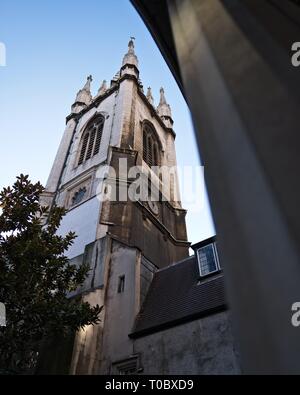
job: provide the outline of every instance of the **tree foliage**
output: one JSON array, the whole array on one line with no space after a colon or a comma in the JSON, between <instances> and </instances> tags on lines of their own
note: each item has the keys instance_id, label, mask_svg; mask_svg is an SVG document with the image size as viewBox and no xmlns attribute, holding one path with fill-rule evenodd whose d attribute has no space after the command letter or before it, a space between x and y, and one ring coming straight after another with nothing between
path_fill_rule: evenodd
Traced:
<instances>
[{"instance_id":1,"label":"tree foliage","mask_svg":"<svg viewBox=\"0 0 300 395\"><path fill-rule=\"evenodd\" d=\"M67 297L69 293L76 290L84 281L90 268L85 265L78 267L69 263L68 259L64 254L71 245L76 236L72 231L64 236L58 235L57 231L66 209L55 206L50 210L46 207L41 206L39 199L44 189L40 183L32 183L28 176L20 175L12 187L4 188L0 193L0 301L6 305L6 327L0 327L0 369L18 372L26 370L34 365L42 339L57 334L64 335L88 325L98 323L101 309L98 305L93 307L80 299Z\"/></svg>"}]
</instances>

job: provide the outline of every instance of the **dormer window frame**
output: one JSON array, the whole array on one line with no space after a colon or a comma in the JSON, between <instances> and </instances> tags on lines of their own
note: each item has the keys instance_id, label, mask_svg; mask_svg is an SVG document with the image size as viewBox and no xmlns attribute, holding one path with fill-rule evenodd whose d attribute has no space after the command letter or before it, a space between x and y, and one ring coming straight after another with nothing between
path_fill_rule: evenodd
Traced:
<instances>
[{"instance_id":1,"label":"dormer window frame","mask_svg":"<svg viewBox=\"0 0 300 395\"><path fill-rule=\"evenodd\" d=\"M219 259L216 243L215 238L212 238L206 242L201 243L201 245L197 246L194 248L198 266L199 272L199 278L202 279L206 278L210 276L218 273L222 271L222 270ZM215 269L213 270L203 272L203 262L201 262L200 252L204 250L206 248L212 248L212 250L214 262Z\"/></svg>"}]
</instances>

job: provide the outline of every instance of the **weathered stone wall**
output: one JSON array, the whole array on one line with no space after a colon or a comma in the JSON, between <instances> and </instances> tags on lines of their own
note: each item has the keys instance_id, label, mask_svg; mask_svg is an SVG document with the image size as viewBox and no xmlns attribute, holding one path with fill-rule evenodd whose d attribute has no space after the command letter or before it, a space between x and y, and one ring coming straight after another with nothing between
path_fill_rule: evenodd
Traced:
<instances>
[{"instance_id":1,"label":"weathered stone wall","mask_svg":"<svg viewBox=\"0 0 300 395\"><path fill-rule=\"evenodd\" d=\"M234 343L229 316L229 312L222 312L168 329L143 337L139 338L134 341L133 354L140 354L140 363L143 369L143 374L176 374L180 375L187 374L239 374L241 371L239 363L239 358Z\"/></svg>"},{"instance_id":2,"label":"weathered stone wall","mask_svg":"<svg viewBox=\"0 0 300 395\"><path fill-rule=\"evenodd\" d=\"M84 263L90 267L87 277L81 287L76 290L76 292L72 293L71 296L88 292L97 288L102 288L104 284L105 266L107 257L109 254L109 241L108 237L104 237L89 244L85 246L84 254L78 256L72 259L70 259L70 263L78 266Z\"/></svg>"},{"instance_id":3,"label":"weathered stone wall","mask_svg":"<svg viewBox=\"0 0 300 395\"><path fill-rule=\"evenodd\" d=\"M142 306L150 286L156 269L154 265L143 256L142 256L141 260L140 277L140 306Z\"/></svg>"},{"instance_id":4,"label":"weathered stone wall","mask_svg":"<svg viewBox=\"0 0 300 395\"><path fill-rule=\"evenodd\" d=\"M104 314L103 310L100 315L100 323L97 325L91 325L87 326L76 333L73 349L71 361L68 367L68 373L72 375L83 374L87 375L98 374L100 368L101 356L101 346L103 333L104 319L103 321ZM83 300L90 303L92 305L104 306L104 289L97 289L84 296Z\"/></svg>"},{"instance_id":5,"label":"weathered stone wall","mask_svg":"<svg viewBox=\"0 0 300 395\"><path fill-rule=\"evenodd\" d=\"M154 215L149 208L146 202L134 202L129 200L124 202L118 202L108 201L104 203L105 208L102 212L100 223L107 223L109 232L114 237L131 247L135 247L141 250L146 258L158 267L162 267L180 260L188 256L188 247L185 220L186 211L178 208L174 208L169 202L157 202L158 210L158 214ZM124 170L119 168L119 159L127 159L128 165L128 169L136 164L137 157L135 151L116 148L112 148L111 166L115 169L118 182L118 188L124 188L127 194L128 184L121 181L127 174L119 174ZM143 180L144 185L148 190L147 180Z\"/></svg>"},{"instance_id":6,"label":"weathered stone wall","mask_svg":"<svg viewBox=\"0 0 300 395\"><path fill-rule=\"evenodd\" d=\"M105 287L105 299L104 303L105 307L104 320L103 339L102 344L96 345L101 351L101 365L98 374L109 374L111 371L112 361L125 358L132 353L132 342L128 336L132 329L135 319L140 307L140 272L141 254L135 249L129 248L117 242L113 241L109 265L107 281ZM125 277L124 292L118 292L118 283L120 275Z\"/></svg>"}]
</instances>

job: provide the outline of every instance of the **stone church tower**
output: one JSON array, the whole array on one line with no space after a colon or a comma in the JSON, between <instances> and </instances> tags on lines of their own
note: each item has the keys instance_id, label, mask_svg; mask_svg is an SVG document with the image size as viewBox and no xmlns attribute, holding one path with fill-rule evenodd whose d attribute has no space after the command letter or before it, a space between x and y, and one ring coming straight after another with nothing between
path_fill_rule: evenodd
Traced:
<instances>
[{"instance_id":1,"label":"stone church tower","mask_svg":"<svg viewBox=\"0 0 300 395\"><path fill-rule=\"evenodd\" d=\"M87 280L77 293L92 304L103 305L100 324L79 332L72 341L69 354L64 353L64 365L61 370L73 374L109 374L114 360L128 357L133 352L129 337L134 321L142 305L153 275L156 270L188 256L188 246L185 221L186 211L181 207L176 169L175 138L171 110L161 88L159 105L155 109L150 87L145 96L139 76L138 60L134 50L134 42L131 38L120 69L112 80L109 87L103 82L96 96L92 97L90 89L92 77L88 77L86 84L78 93L67 120L66 128L51 171L42 202L50 205L54 203L66 207L68 211L62 222L59 232L63 234L71 230L77 234L77 238L67 254L73 264L87 262L91 269ZM136 199L128 198L128 193L138 180L129 170L138 165L140 187L134 189ZM153 166L161 166L175 169L166 181ZM145 197L151 188L156 198Z\"/></svg>"}]
</instances>

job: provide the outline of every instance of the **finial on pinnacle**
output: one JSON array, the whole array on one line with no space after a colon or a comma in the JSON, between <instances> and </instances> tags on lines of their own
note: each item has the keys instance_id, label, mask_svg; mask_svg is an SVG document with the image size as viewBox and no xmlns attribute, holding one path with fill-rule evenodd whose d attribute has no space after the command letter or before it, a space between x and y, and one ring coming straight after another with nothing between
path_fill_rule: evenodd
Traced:
<instances>
[{"instance_id":1,"label":"finial on pinnacle","mask_svg":"<svg viewBox=\"0 0 300 395\"><path fill-rule=\"evenodd\" d=\"M173 122L172 119L171 109L169 104L167 102L165 97L164 90L163 88L160 88L160 101L158 106L157 109L158 114L164 119L167 117L171 120L165 120L170 127L171 127Z\"/></svg>"},{"instance_id":2,"label":"finial on pinnacle","mask_svg":"<svg viewBox=\"0 0 300 395\"><path fill-rule=\"evenodd\" d=\"M160 89L160 100L159 105L166 104L167 104L164 92L164 88L162 86Z\"/></svg>"},{"instance_id":3,"label":"finial on pinnacle","mask_svg":"<svg viewBox=\"0 0 300 395\"><path fill-rule=\"evenodd\" d=\"M107 81L105 80L104 79L98 91L98 95L104 94L107 89Z\"/></svg>"},{"instance_id":4,"label":"finial on pinnacle","mask_svg":"<svg viewBox=\"0 0 300 395\"><path fill-rule=\"evenodd\" d=\"M148 100L152 105L154 104L154 100L152 94L151 87L148 87L147 91L147 95L146 96Z\"/></svg>"},{"instance_id":5,"label":"finial on pinnacle","mask_svg":"<svg viewBox=\"0 0 300 395\"><path fill-rule=\"evenodd\" d=\"M128 50L123 59L122 66L123 66L126 64L130 64L136 66L138 69L138 60L136 55L135 54L135 47L134 43L135 37L131 36L130 39L130 41L128 43Z\"/></svg>"},{"instance_id":6,"label":"finial on pinnacle","mask_svg":"<svg viewBox=\"0 0 300 395\"><path fill-rule=\"evenodd\" d=\"M128 53L134 53L134 43L135 37L130 37L130 40L128 44Z\"/></svg>"},{"instance_id":7,"label":"finial on pinnacle","mask_svg":"<svg viewBox=\"0 0 300 395\"><path fill-rule=\"evenodd\" d=\"M90 104L92 100L92 96L90 90L91 85L92 77L93 76L89 75L86 82L85 83L84 87L78 91L74 104L72 106L72 113L77 113L80 111L86 106Z\"/></svg>"},{"instance_id":8,"label":"finial on pinnacle","mask_svg":"<svg viewBox=\"0 0 300 395\"><path fill-rule=\"evenodd\" d=\"M83 90L90 91L90 89L91 83L93 79L92 80L92 75L89 75L87 78L87 80L83 88Z\"/></svg>"}]
</instances>

